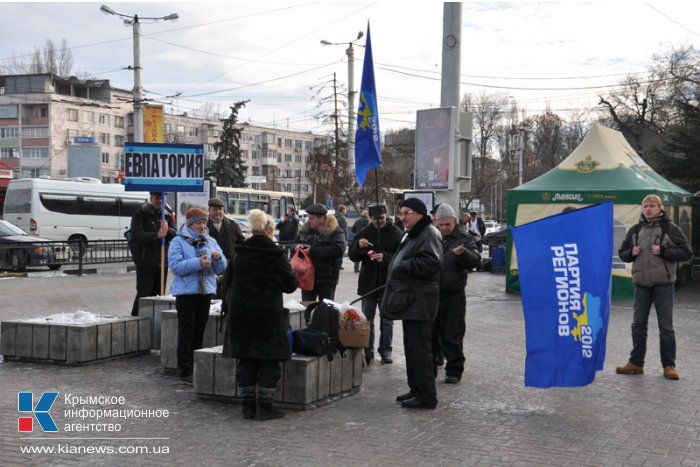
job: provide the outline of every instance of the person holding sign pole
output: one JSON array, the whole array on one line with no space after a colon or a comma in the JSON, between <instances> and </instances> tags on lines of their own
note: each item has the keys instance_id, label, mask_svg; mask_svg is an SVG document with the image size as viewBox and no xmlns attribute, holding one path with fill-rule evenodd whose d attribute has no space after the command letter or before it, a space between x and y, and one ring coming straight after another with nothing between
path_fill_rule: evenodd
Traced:
<instances>
[{"instance_id":1,"label":"person holding sign pole","mask_svg":"<svg viewBox=\"0 0 700 467\"><path fill-rule=\"evenodd\" d=\"M163 239L165 237L165 247L166 253L169 244L176 234L175 223L171 212L166 208L165 220L163 217L163 204L162 192L150 192L149 201L134 213L131 220L130 231L136 244L132 251L133 260L136 266L136 283L137 293L132 306L131 315L138 316L139 298L161 295L161 255ZM163 275L163 283L167 278L167 265L165 265Z\"/></svg>"}]
</instances>

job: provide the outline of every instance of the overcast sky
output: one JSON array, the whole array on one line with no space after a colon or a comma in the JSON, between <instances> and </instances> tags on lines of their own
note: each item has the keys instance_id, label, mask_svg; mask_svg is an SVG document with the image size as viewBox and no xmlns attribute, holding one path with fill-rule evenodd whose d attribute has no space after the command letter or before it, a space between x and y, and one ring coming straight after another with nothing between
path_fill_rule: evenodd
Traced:
<instances>
[{"instance_id":1,"label":"overcast sky","mask_svg":"<svg viewBox=\"0 0 700 467\"><path fill-rule=\"evenodd\" d=\"M148 97L164 103L168 111L190 112L209 101L225 111L235 101L251 99L239 117L258 125L322 133L323 127L312 117L320 111L333 112L330 103L317 108L319 97L328 97L332 91L328 85L335 71L340 85L347 87L347 43L371 25L381 130L415 126L415 110L439 106L443 4L436 2L315 3L235 0L224 3L107 3L113 10L128 15L159 17L176 12L181 18L175 22L142 21L142 55L143 81ZM554 111L595 105L598 94L609 92L608 86L617 84L626 74L646 72L654 55L686 45L697 46L700 36L700 1L614 1L596 2L463 2L461 93L500 92L511 96L532 113L542 112L548 104ZM29 54L49 38L58 43L65 38L74 56L74 71L110 80L113 87L132 89L134 72L124 69L133 63L132 28L99 11L100 3L4 3L0 3L0 63ZM360 87L364 49L355 46L355 89ZM345 44L322 46L320 40Z\"/></svg>"}]
</instances>

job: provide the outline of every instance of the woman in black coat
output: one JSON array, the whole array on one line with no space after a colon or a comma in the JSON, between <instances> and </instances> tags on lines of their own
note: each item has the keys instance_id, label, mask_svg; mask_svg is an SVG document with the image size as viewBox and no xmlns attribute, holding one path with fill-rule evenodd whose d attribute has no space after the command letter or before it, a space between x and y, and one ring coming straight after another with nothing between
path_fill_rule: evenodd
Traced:
<instances>
[{"instance_id":1,"label":"woman in black coat","mask_svg":"<svg viewBox=\"0 0 700 467\"><path fill-rule=\"evenodd\" d=\"M254 235L235 249L236 253L227 273L230 280L226 295L229 312L222 356L238 359L236 375L243 402L243 413L245 418L263 420L283 417L284 413L272 408L277 382L281 376L280 361L289 359L291 354L288 336L289 319L288 310L283 308L283 293L290 293L296 290L298 281L283 250L274 243L275 224L272 217L259 210L252 210L248 219Z\"/></svg>"}]
</instances>

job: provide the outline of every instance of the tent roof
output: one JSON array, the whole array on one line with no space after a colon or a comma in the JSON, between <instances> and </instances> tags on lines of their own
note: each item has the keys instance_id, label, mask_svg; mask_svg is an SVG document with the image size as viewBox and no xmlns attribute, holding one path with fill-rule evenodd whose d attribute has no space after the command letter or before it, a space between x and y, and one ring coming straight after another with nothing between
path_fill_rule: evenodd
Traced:
<instances>
[{"instance_id":1,"label":"tent roof","mask_svg":"<svg viewBox=\"0 0 700 467\"><path fill-rule=\"evenodd\" d=\"M681 196L691 195L687 191L668 181L655 172L633 149L621 133L598 124L594 125L577 148L555 168L535 179L509 191L565 191L570 192L589 191L604 192L637 191L646 193L655 192L672 193Z\"/></svg>"}]
</instances>

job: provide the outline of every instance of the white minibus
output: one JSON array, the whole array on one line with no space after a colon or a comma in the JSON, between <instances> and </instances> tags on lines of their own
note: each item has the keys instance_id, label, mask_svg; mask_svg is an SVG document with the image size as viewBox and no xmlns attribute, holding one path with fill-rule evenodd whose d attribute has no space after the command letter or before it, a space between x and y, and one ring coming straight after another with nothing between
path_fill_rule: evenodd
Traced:
<instances>
[{"instance_id":1,"label":"white minibus","mask_svg":"<svg viewBox=\"0 0 700 467\"><path fill-rule=\"evenodd\" d=\"M63 241L106 240L124 240L123 234L130 228L131 216L148 200L149 192L126 192L121 184L102 184L99 180L90 178L80 178L61 180L35 178L11 180L8 185L4 207L4 219L14 224L29 233L53 240Z\"/></svg>"}]
</instances>

